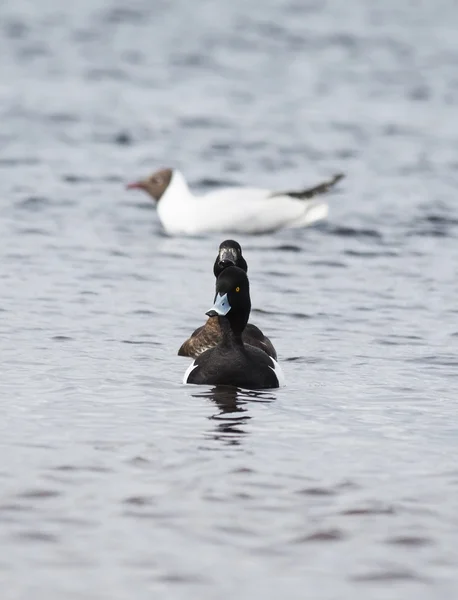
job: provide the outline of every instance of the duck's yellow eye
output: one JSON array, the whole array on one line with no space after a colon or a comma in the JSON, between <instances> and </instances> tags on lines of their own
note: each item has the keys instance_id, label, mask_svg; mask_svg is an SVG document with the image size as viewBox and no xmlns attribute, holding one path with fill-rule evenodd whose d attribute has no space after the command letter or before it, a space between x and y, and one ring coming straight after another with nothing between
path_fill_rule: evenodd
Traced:
<instances>
[{"instance_id":1,"label":"duck's yellow eye","mask_svg":"<svg viewBox=\"0 0 458 600\"><path fill-rule=\"evenodd\" d=\"M240 291L240 287L238 285L235 289L235 292L239 292Z\"/></svg>"}]
</instances>

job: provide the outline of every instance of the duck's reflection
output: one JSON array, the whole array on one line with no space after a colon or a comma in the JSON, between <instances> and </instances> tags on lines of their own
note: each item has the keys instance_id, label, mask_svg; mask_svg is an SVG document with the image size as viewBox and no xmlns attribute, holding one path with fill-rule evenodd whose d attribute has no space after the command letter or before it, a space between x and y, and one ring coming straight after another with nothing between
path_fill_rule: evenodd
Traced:
<instances>
[{"instance_id":1,"label":"duck's reflection","mask_svg":"<svg viewBox=\"0 0 458 600\"><path fill-rule=\"evenodd\" d=\"M232 386L216 386L211 389L203 391L192 395L195 397L206 398L215 403L219 410L218 412L208 418L216 423L216 427L212 435L213 438L224 442L230 445L239 445L243 436L248 433L247 426L252 417L250 414L250 409L253 403L270 403L276 398L272 392L243 390Z\"/></svg>"}]
</instances>

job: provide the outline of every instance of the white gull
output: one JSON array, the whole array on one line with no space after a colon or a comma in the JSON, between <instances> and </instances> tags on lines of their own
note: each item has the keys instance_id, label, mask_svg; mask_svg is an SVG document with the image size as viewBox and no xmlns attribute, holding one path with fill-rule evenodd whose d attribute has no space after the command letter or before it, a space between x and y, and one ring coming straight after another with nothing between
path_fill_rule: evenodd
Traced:
<instances>
[{"instance_id":1,"label":"white gull","mask_svg":"<svg viewBox=\"0 0 458 600\"><path fill-rule=\"evenodd\" d=\"M235 187L223 188L211 191L199 197L193 195L183 175L178 169L160 169L149 177L128 185L127 189L141 189L147 192L157 203L158 216L166 233L173 235L190 235L213 232L228 232L252 234L266 233L285 228L301 228L326 218L328 214L328 204L316 197L325 193L344 177L341 173L314 187L301 190L277 192L266 189L250 187Z\"/></svg>"}]
</instances>

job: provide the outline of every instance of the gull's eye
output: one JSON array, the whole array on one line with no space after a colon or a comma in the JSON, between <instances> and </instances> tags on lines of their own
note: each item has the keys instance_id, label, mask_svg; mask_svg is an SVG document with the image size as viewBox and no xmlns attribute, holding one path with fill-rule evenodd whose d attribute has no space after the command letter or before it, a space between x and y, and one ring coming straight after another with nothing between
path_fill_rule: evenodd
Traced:
<instances>
[{"instance_id":1,"label":"gull's eye","mask_svg":"<svg viewBox=\"0 0 458 600\"><path fill-rule=\"evenodd\" d=\"M235 292L240 292L240 288L238 285L235 289Z\"/></svg>"},{"instance_id":2,"label":"gull's eye","mask_svg":"<svg viewBox=\"0 0 458 600\"><path fill-rule=\"evenodd\" d=\"M153 184L158 185L162 185L162 181L160 177L155 177L151 180Z\"/></svg>"}]
</instances>

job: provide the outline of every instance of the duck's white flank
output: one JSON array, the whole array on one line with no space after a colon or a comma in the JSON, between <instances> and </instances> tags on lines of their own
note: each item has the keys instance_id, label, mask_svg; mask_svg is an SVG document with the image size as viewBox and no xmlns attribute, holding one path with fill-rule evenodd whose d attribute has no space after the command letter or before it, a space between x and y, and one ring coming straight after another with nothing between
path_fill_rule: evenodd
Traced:
<instances>
[{"instance_id":1,"label":"duck's white flank","mask_svg":"<svg viewBox=\"0 0 458 600\"><path fill-rule=\"evenodd\" d=\"M198 365L197 365L195 360L194 360L187 369L184 375L183 380L183 384L187 384L188 383L187 380L190 374Z\"/></svg>"},{"instance_id":2,"label":"duck's white flank","mask_svg":"<svg viewBox=\"0 0 458 600\"><path fill-rule=\"evenodd\" d=\"M274 372L277 377L278 383L279 383L279 387L284 387L286 384L286 380L282 369L279 363L271 357L270 358L273 364L274 365L269 367L274 371Z\"/></svg>"},{"instance_id":3,"label":"duck's white flank","mask_svg":"<svg viewBox=\"0 0 458 600\"><path fill-rule=\"evenodd\" d=\"M325 218L328 213L328 206L325 201L297 199L287 195L272 195L272 190L238 187L226 188L210 192L198 198L192 194L181 171L174 170L170 183L157 205L158 215L166 232L172 235L181 234L193 234L211 232L262 233L284 228L299 228Z\"/></svg>"}]
</instances>

